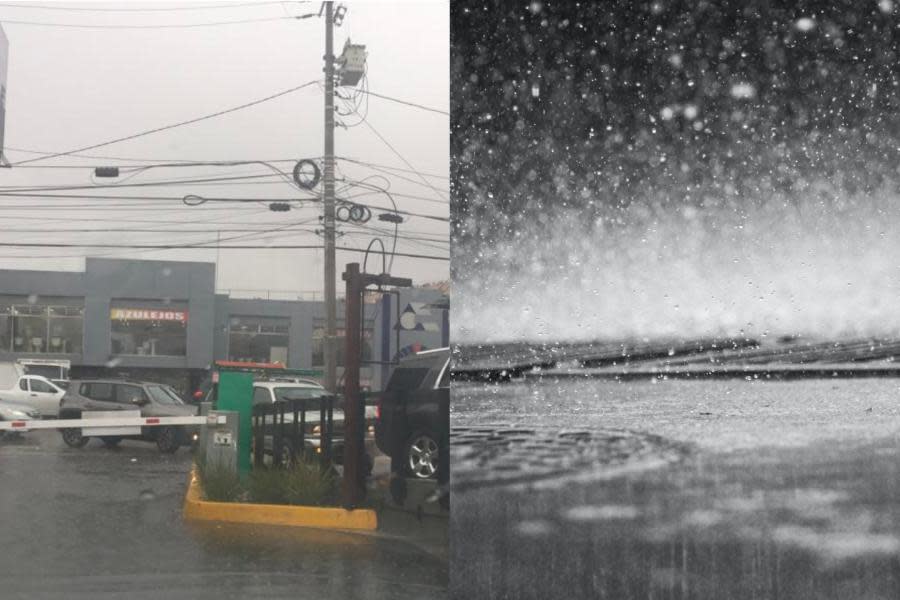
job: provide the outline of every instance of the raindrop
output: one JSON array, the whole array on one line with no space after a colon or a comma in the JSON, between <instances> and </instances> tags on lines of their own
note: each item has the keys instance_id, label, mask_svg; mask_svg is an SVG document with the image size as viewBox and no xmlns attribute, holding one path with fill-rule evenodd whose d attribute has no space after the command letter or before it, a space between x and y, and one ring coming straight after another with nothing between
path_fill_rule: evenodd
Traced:
<instances>
[{"instance_id":1,"label":"raindrop","mask_svg":"<svg viewBox=\"0 0 900 600\"><path fill-rule=\"evenodd\" d=\"M812 30L816 27L816 22L811 18L805 17L797 20L794 24L795 28L799 31L804 32L808 32Z\"/></svg>"},{"instance_id":2,"label":"raindrop","mask_svg":"<svg viewBox=\"0 0 900 600\"><path fill-rule=\"evenodd\" d=\"M756 95L756 89L752 84L744 82L733 84L730 90L731 96L736 99L753 99Z\"/></svg>"}]
</instances>

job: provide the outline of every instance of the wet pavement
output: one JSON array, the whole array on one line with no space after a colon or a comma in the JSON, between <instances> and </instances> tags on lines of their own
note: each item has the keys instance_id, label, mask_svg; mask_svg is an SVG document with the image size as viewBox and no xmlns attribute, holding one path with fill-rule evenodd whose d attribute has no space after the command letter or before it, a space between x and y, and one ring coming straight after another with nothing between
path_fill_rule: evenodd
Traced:
<instances>
[{"instance_id":1,"label":"wet pavement","mask_svg":"<svg viewBox=\"0 0 900 600\"><path fill-rule=\"evenodd\" d=\"M80 450L68 449L55 431L30 432L20 441L0 441L0 549L0 598L331 598L442 598L447 596L447 558L396 537L403 525L396 523L387 536L368 536L324 531L186 523L181 512L192 457L184 448L174 455L161 455L152 444L124 441L117 450L106 450L97 440Z\"/></svg>"},{"instance_id":2,"label":"wet pavement","mask_svg":"<svg viewBox=\"0 0 900 600\"><path fill-rule=\"evenodd\" d=\"M900 379L775 381L633 381L545 380L501 384L455 384L451 421L454 429L451 598L897 598L900 591Z\"/></svg>"}]
</instances>

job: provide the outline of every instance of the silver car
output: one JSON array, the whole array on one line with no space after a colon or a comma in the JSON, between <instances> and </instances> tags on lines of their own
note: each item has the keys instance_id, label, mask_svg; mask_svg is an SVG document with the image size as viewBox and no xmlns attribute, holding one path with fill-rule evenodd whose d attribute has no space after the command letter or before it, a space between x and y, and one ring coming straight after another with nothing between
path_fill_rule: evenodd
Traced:
<instances>
[{"instance_id":1,"label":"silver car","mask_svg":"<svg viewBox=\"0 0 900 600\"><path fill-rule=\"evenodd\" d=\"M13 402L0 400L0 421L24 421L39 420L41 416L40 412L36 409L30 406ZM0 431L0 439L11 436L14 436L28 431L28 426L12 431Z\"/></svg>"}]
</instances>

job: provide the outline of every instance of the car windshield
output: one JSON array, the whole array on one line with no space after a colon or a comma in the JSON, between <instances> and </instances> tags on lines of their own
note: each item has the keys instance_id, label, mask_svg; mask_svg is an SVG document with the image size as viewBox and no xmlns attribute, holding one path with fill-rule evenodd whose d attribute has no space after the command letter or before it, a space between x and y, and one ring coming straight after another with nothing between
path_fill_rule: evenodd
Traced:
<instances>
[{"instance_id":1,"label":"car windshield","mask_svg":"<svg viewBox=\"0 0 900 600\"><path fill-rule=\"evenodd\" d=\"M284 401L304 399L317 399L326 394L326 392L323 388L315 387L279 387L274 389L276 401L280 400ZM306 410L318 410L320 407L320 402L316 401L306 402Z\"/></svg>"},{"instance_id":2,"label":"car windshield","mask_svg":"<svg viewBox=\"0 0 900 600\"><path fill-rule=\"evenodd\" d=\"M182 404L181 400L174 391L167 387L159 385L151 385L146 387L147 391L155 403L172 405L177 404Z\"/></svg>"}]
</instances>

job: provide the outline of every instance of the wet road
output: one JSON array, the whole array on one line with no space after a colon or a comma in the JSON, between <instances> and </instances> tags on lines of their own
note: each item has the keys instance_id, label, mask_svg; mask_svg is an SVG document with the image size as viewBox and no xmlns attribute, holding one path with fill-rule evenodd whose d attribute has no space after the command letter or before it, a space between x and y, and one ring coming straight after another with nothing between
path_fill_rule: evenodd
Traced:
<instances>
[{"instance_id":1,"label":"wet road","mask_svg":"<svg viewBox=\"0 0 900 600\"><path fill-rule=\"evenodd\" d=\"M447 561L401 540L311 530L300 534L273 528L186 524L180 514L192 458L184 448L172 456L161 455L153 445L124 441L118 450L107 450L95 440L82 450L66 448L56 432L31 432L20 442L0 442L0 598L324 598L446 598Z\"/></svg>"},{"instance_id":2,"label":"wet road","mask_svg":"<svg viewBox=\"0 0 900 600\"><path fill-rule=\"evenodd\" d=\"M491 385L455 384L452 421L459 443L454 447L451 598L897 598L900 590L900 379L769 382L736 380L629 382L566 380Z\"/></svg>"}]
</instances>

